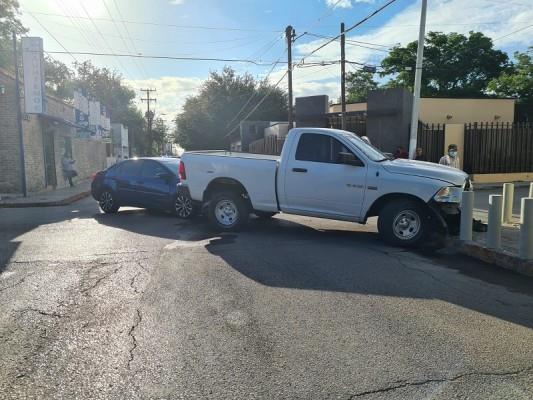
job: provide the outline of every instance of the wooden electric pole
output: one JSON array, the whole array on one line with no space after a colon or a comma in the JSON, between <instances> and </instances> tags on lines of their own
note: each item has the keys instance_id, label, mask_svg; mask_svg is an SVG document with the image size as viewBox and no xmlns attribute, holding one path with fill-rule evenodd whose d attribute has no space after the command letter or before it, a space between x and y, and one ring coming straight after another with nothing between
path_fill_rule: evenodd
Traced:
<instances>
[{"instance_id":1,"label":"wooden electric pole","mask_svg":"<svg viewBox=\"0 0 533 400\"><path fill-rule=\"evenodd\" d=\"M151 98L149 93L157 91L154 89L147 88L149 89L141 89L139 90L146 93L146 98L141 98L141 102L147 101L147 111L145 115L147 122L148 131L149 145L149 154L151 157L153 150L152 124L154 117L154 112L150 110L150 104L152 101L155 102L158 100L155 98Z\"/></svg>"},{"instance_id":2,"label":"wooden electric pole","mask_svg":"<svg viewBox=\"0 0 533 400\"><path fill-rule=\"evenodd\" d=\"M293 101L292 78L292 44L295 33L293 27L290 25L286 27L285 33L287 42L288 64L287 70L288 74L288 121L289 129L292 129L294 120L293 113Z\"/></svg>"},{"instance_id":3,"label":"wooden electric pole","mask_svg":"<svg viewBox=\"0 0 533 400\"><path fill-rule=\"evenodd\" d=\"M345 66L346 62L345 57L345 27L344 23L341 23L341 63L340 61L341 67L341 129L344 130L346 129L346 81Z\"/></svg>"}]
</instances>

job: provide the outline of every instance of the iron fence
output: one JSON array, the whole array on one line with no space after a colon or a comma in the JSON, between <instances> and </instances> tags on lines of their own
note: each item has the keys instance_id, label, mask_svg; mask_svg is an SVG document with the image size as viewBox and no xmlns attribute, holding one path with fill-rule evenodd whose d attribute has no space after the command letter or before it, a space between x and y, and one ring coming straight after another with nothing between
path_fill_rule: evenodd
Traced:
<instances>
[{"instance_id":1,"label":"iron fence","mask_svg":"<svg viewBox=\"0 0 533 400\"><path fill-rule=\"evenodd\" d=\"M259 154L280 155L282 150L285 139L274 136L268 136L264 138L254 141L249 144L249 153Z\"/></svg>"},{"instance_id":2,"label":"iron fence","mask_svg":"<svg viewBox=\"0 0 533 400\"><path fill-rule=\"evenodd\" d=\"M438 163L444 152L445 134L445 124L426 124L419 122L417 137L417 147L421 147L428 161Z\"/></svg>"},{"instance_id":3,"label":"iron fence","mask_svg":"<svg viewBox=\"0 0 533 400\"><path fill-rule=\"evenodd\" d=\"M358 115L346 115L346 130L354 133L360 136L366 136L367 129L366 128L366 118L362 116ZM341 116L339 115L328 115L328 123L330 128L341 129L342 125Z\"/></svg>"},{"instance_id":4,"label":"iron fence","mask_svg":"<svg viewBox=\"0 0 533 400\"><path fill-rule=\"evenodd\" d=\"M465 123L464 168L465 172L471 174L533 172L533 123Z\"/></svg>"}]
</instances>

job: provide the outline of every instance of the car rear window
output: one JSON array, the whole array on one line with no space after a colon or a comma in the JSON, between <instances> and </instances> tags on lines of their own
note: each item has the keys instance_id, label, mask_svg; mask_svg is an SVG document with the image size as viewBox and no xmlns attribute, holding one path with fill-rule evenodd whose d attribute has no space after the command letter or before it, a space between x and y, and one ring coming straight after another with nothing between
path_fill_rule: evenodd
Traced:
<instances>
[{"instance_id":1,"label":"car rear window","mask_svg":"<svg viewBox=\"0 0 533 400\"><path fill-rule=\"evenodd\" d=\"M171 157L167 158L158 159L158 161L162 163L173 173L177 176L178 175L178 171L180 160L179 158L169 158Z\"/></svg>"},{"instance_id":2,"label":"car rear window","mask_svg":"<svg viewBox=\"0 0 533 400\"><path fill-rule=\"evenodd\" d=\"M142 165L142 161L140 160L129 160L122 163L121 163L119 172L118 173L119 176L136 176L140 174L140 170Z\"/></svg>"}]
</instances>

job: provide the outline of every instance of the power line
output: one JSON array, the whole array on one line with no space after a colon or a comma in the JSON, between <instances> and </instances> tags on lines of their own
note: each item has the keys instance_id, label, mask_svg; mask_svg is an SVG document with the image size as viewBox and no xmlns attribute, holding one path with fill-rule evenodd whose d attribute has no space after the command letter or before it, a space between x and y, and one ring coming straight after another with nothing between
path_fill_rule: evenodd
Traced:
<instances>
[{"instance_id":1,"label":"power line","mask_svg":"<svg viewBox=\"0 0 533 400\"><path fill-rule=\"evenodd\" d=\"M267 61L243 59L216 58L200 57L191 57L169 56L135 54L113 53L89 52L79 52L57 51L50 51L49 54L70 54L81 55L100 56L125 57L155 59L183 60L186 61L209 61L232 62L250 63L259 66L271 66L275 64L287 64L287 62L281 61Z\"/></svg>"},{"instance_id":2,"label":"power line","mask_svg":"<svg viewBox=\"0 0 533 400\"><path fill-rule=\"evenodd\" d=\"M74 60L77 64L79 62L73 54L74 53L69 52L63 44L46 28L33 14L30 14L41 27L42 28L60 45L60 47L64 49L65 51L61 53L70 55Z\"/></svg>"},{"instance_id":3,"label":"power line","mask_svg":"<svg viewBox=\"0 0 533 400\"><path fill-rule=\"evenodd\" d=\"M377 9L364 18L359 21L343 32L344 36L349 32L362 24L377 14L382 11L397 0L390 0L382 6ZM301 62L318 51L339 38L341 37L341 33L318 47L302 58L300 62Z\"/></svg>"},{"instance_id":4,"label":"power line","mask_svg":"<svg viewBox=\"0 0 533 400\"><path fill-rule=\"evenodd\" d=\"M272 30L265 30L249 28L218 27L211 26L197 25L184 25L172 24L160 23L144 21L135 21L120 19L121 20L115 19L116 21L128 24L148 25L157 26L172 27L184 29L199 29L208 30L231 31L256 32L270 32L281 33L284 31ZM96 18L77 16L71 16L72 18L81 19L88 19L94 21L103 21L112 22L112 19L102 18ZM68 15L31 11L36 14L55 17L59 17L64 18Z\"/></svg>"},{"instance_id":5,"label":"power line","mask_svg":"<svg viewBox=\"0 0 533 400\"><path fill-rule=\"evenodd\" d=\"M353 46L369 49L376 51L378 51L388 53L389 51L382 48L377 48L364 45L352 40L346 39L346 44ZM318 34L308 33L309 36L313 36L318 38L331 39L336 40L334 41L338 41L341 39L336 39L330 36L320 35ZM388 46L376 45L379 46L386 47Z\"/></svg>"}]
</instances>

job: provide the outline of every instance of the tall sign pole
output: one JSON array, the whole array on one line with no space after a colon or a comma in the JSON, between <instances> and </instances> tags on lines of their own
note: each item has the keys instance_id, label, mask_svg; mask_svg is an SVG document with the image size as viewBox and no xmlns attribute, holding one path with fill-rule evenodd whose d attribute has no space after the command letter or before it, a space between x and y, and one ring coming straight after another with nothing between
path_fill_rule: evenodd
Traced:
<instances>
[{"instance_id":1,"label":"tall sign pole","mask_svg":"<svg viewBox=\"0 0 533 400\"><path fill-rule=\"evenodd\" d=\"M294 28L290 25L286 27L285 33L287 42L288 64L287 70L288 74L288 121L289 129L292 129L294 117L293 116L293 100L292 77L292 43L294 35Z\"/></svg>"},{"instance_id":2,"label":"tall sign pole","mask_svg":"<svg viewBox=\"0 0 533 400\"><path fill-rule=\"evenodd\" d=\"M22 192L24 197L27 197L27 188L26 177L25 162L24 143L22 122L21 101L20 94L19 71L17 49L17 40L16 33L14 30L12 35L13 39L14 66L15 70L15 95L17 115L17 126L19 138L20 156L21 180Z\"/></svg>"},{"instance_id":3,"label":"tall sign pole","mask_svg":"<svg viewBox=\"0 0 533 400\"><path fill-rule=\"evenodd\" d=\"M152 125L154 116L154 112L150 110L150 104L152 101L154 102L158 101L154 98L150 97L151 92L155 92L157 89L153 89L147 88L149 89L141 89L139 90L146 93L146 98L141 98L141 102L147 101L147 111L145 115L147 120L148 132L149 144L150 146L148 155L152 156L153 148Z\"/></svg>"},{"instance_id":4,"label":"tall sign pole","mask_svg":"<svg viewBox=\"0 0 533 400\"><path fill-rule=\"evenodd\" d=\"M345 69L345 27L344 23L341 23L341 129L344 130L346 129L346 102L345 83L346 85L345 78L346 78Z\"/></svg>"},{"instance_id":5,"label":"tall sign pole","mask_svg":"<svg viewBox=\"0 0 533 400\"><path fill-rule=\"evenodd\" d=\"M423 63L423 57L425 33L426 18L427 0L422 0L422 3L418 44L416 64L415 77L413 96L412 117L410 127L409 157L414 160L417 143L418 120L419 116L421 82Z\"/></svg>"}]
</instances>

